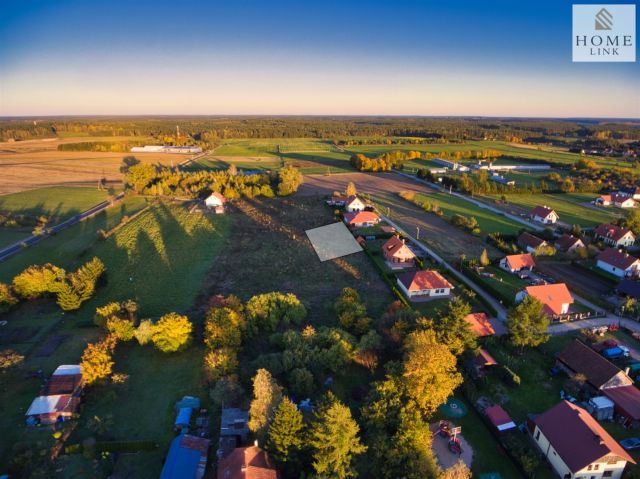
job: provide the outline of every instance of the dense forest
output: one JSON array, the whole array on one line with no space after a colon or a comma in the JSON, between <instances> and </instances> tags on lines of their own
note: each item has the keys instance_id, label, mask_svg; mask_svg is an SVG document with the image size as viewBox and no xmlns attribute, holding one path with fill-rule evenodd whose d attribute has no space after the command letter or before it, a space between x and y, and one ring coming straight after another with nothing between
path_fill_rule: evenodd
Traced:
<instances>
[{"instance_id":1,"label":"dense forest","mask_svg":"<svg viewBox=\"0 0 640 479\"><path fill-rule=\"evenodd\" d=\"M182 134L195 142L214 143L220 140L235 138L298 138L302 137L335 139L337 144L370 143L370 139L353 139L359 137L402 137L424 139L420 142L448 143L472 139L487 139L558 144L587 147L593 144L615 146L621 141L640 141L640 122L628 121L493 118L377 117L264 116L244 117L240 116L222 117L217 116L111 117L93 117L0 118L0 137L3 141L36 138L80 136L108 137L112 136L159 137L173 135L178 125Z\"/></svg>"}]
</instances>

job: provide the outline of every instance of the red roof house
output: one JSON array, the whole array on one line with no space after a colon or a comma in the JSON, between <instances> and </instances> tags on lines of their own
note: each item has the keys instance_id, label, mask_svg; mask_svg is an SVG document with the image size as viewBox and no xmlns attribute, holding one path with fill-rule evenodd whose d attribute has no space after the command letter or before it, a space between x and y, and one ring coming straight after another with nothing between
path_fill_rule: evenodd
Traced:
<instances>
[{"instance_id":1,"label":"red roof house","mask_svg":"<svg viewBox=\"0 0 640 479\"><path fill-rule=\"evenodd\" d=\"M407 265L412 265L416 256L414 252L405 244L405 241L398 236L393 236L383 245L382 250L386 260L392 263L401 263Z\"/></svg>"},{"instance_id":2,"label":"red roof house","mask_svg":"<svg viewBox=\"0 0 640 479\"><path fill-rule=\"evenodd\" d=\"M579 238L575 236L564 233L561 237L556 240L555 245L556 249L563 252L572 252L578 248L584 248L585 246L584 242Z\"/></svg>"},{"instance_id":3,"label":"red roof house","mask_svg":"<svg viewBox=\"0 0 640 479\"><path fill-rule=\"evenodd\" d=\"M619 478L627 462L636 463L631 457L609 433L584 409L567 401L562 401L534 419L534 425L533 438L542 453L548 460L559 477L589 477L597 471L597 477L608 477Z\"/></svg>"},{"instance_id":4,"label":"red roof house","mask_svg":"<svg viewBox=\"0 0 640 479\"><path fill-rule=\"evenodd\" d=\"M222 206L227 202L226 198L221 194L217 192L213 192L210 196L205 199L205 205L209 208L214 208Z\"/></svg>"},{"instance_id":5,"label":"red roof house","mask_svg":"<svg viewBox=\"0 0 640 479\"><path fill-rule=\"evenodd\" d=\"M529 254L520 254L518 255L509 255L504 258L500 261L500 267L512 273L517 272L524 270L532 271L535 266L534 258Z\"/></svg>"},{"instance_id":6,"label":"red roof house","mask_svg":"<svg viewBox=\"0 0 640 479\"><path fill-rule=\"evenodd\" d=\"M536 206L529 214L530 218L535 221L540 222L544 224L552 224L556 223L559 218L557 214L553 209L546 206Z\"/></svg>"},{"instance_id":7,"label":"red roof house","mask_svg":"<svg viewBox=\"0 0 640 479\"><path fill-rule=\"evenodd\" d=\"M464 318L466 322L470 324L471 330L479 336L482 337L487 336L491 336L495 334L495 330L489 321L487 315L483 311L478 313L472 313L468 315Z\"/></svg>"},{"instance_id":8,"label":"red roof house","mask_svg":"<svg viewBox=\"0 0 640 479\"><path fill-rule=\"evenodd\" d=\"M596 238L611 246L618 247L626 247L631 246L635 243L636 238L632 231L626 228L620 226L609 224L602 224L595 228L594 233Z\"/></svg>"},{"instance_id":9,"label":"red roof house","mask_svg":"<svg viewBox=\"0 0 640 479\"><path fill-rule=\"evenodd\" d=\"M558 283L556 284L547 284L527 287L516 295L516 301L521 302L528 295L537 299L544 305L544 309L547 314L552 317L557 315L568 314L570 305L575 302L565 283Z\"/></svg>"},{"instance_id":10,"label":"red roof house","mask_svg":"<svg viewBox=\"0 0 640 479\"><path fill-rule=\"evenodd\" d=\"M235 448L228 456L220 460L217 469L217 479L279 479L280 475L273 462L265 451L256 446Z\"/></svg>"},{"instance_id":11,"label":"red roof house","mask_svg":"<svg viewBox=\"0 0 640 479\"><path fill-rule=\"evenodd\" d=\"M412 300L427 297L440 297L449 295L454 287L451 283L438 272L434 271L419 270L402 274L397 277L397 283L400 288L407 297Z\"/></svg>"},{"instance_id":12,"label":"red roof house","mask_svg":"<svg viewBox=\"0 0 640 479\"><path fill-rule=\"evenodd\" d=\"M363 227L374 226L380 222L380 218L376 213L367 211L361 211L357 212L347 213L344 216L344 221L348 226L357 227Z\"/></svg>"},{"instance_id":13,"label":"red roof house","mask_svg":"<svg viewBox=\"0 0 640 479\"><path fill-rule=\"evenodd\" d=\"M495 405L487 408L484 412L487 417L488 421L500 432L504 432L516 428L516 425L505 410L499 405Z\"/></svg>"},{"instance_id":14,"label":"red roof house","mask_svg":"<svg viewBox=\"0 0 640 479\"><path fill-rule=\"evenodd\" d=\"M597 257L597 261L596 265L601 269L609 273L619 277L628 277L637 276L640 271L640 260L637 258L621 250L618 250L610 247L601 252Z\"/></svg>"}]
</instances>

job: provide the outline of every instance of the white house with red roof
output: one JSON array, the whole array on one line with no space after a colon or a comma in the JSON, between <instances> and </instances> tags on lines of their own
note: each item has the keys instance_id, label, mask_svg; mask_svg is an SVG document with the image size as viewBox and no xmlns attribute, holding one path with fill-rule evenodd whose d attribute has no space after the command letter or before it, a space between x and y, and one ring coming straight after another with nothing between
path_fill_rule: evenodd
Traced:
<instances>
[{"instance_id":1,"label":"white house with red roof","mask_svg":"<svg viewBox=\"0 0 640 479\"><path fill-rule=\"evenodd\" d=\"M400 238L399 236L392 236L382 247L383 254L387 262L397 265L406 266L413 266L416 255L405 243L405 240Z\"/></svg>"},{"instance_id":2,"label":"white house with red roof","mask_svg":"<svg viewBox=\"0 0 640 479\"><path fill-rule=\"evenodd\" d=\"M205 206L210 209L212 209L219 214L224 212L224 206L227 201L225 197L221 194L217 192L213 192L210 196L205 199Z\"/></svg>"},{"instance_id":3,"label":"white house with red roof","mask_svg":"<svg viewBox=\"0 0 640 479\"><path fill-rule=\"evenodd\" d=\"M531 296L537 299L543 304L545 313L552 318L561 315L569 313L569 309L574 300L565 283L559 283L555 284L549 284L533 286L529 286L516 294L516 302L522 302L526 296Z\"/></svg>"},{"instance_id":4,"label":"white house with red roof","mask_svg":"<svg viewBox=\"0 0 640 479\"><path fill-rule=\"evenodd\" d=\"M575 236L564 233L561 237L557 239L554 246L558 250L566 253L570 253L574 252L577 248L584 248L585 246L584 242L579 238Z\"/></svg>"},{"instance_id":5,"label":"white house with red roof","mask_svg":"<svg viewBox=\"0 0 640 479\"><path fill-rule=\"evenodd\" d=\"M531 211L529 215L532 220L538 222L545 224L553 224L558 221L559 217L555 211L545 205L546 206L537 206Z\"/></svg>"},{"instance_id":6,"label":"white house with red roof","mask_svg":"<svg viewBox=\"0 0 640 479\"><path fill-rule=\"evenodd\" d=\"M403 273L397 277L397 284L404 294L411 300L415 300L427 297L444 297L450 295L451 291L455 287L437 271L418 270L416 271Z\"/></svg>"},{"instance_id":7,"label":"white house with red roof","mask_svg":"<svg viewBox=\"0 0 640 479\"><path fill-rule=\"evenodd\" d=\"M380 218L376 213L368 211L358 211L360 212L344 213L344 220L347 225L353 227L368 227L376 225L380 222Z\"/></svg>"},{"instance_id":8,"label":"white house with red roof","mask_svg":"<svg viewBox=\"0 0 640 479\"><path fill-rule=\"evenodd\" d=\"M545 412L539 415L533 420L532 433L533 438L539 449L559 477L568 479L589 478L599 479L603 478L620 479L628 462L635 464L634 460L610 434L584 409L567 401L562 401Z\"/></svg>"},{"instance_id":9,"label":"white house with red roof","mask_svg":"<svg viewBox=\"0 0 640 479\"><path fill-rule=\"evenodd\" d=\"M597 267L609 273L619 277L632 277L640 275L640 259L633 256L622 250L615 249L610 247L601 252L597 257Z\"/></svg>"},{"instance_id":10,"label":"white house with red roof","mask_svg":"<svg viewBox=\"0 0 640 479\"><path fill-rule=\"evenodd\" d=\"M352 195L347 198L344 205L346 212L355 212L364 211L366 205L363 201L359 199L356 195Z\"/></svg>"},{"instance_id":11,"label":"white house with red roof","mask_svg":"<svg viewBox=\"0 0 640 479\"><path fill-rule=\"evenodd\" d=\"M617 225L609 224L602 224L595 228L594 233L595 238L602 241L606 244L616 247L627 247L631 246L635 243L636 238L632 231L626 228Z\"/></svg>"},{"instance_id":12,"label":"white house with red roof","mask_svg":"<svg viewBox=\"0 0 640 479\"><path fill-rule=\"evenodd\" d=\"M517 255L509 255L502 259L499 264L501 268L512 273L519 272L525 270L531 271L535 268L535 263L533 257L529 254L519 254Z\"/></svg>"}]
</instances>

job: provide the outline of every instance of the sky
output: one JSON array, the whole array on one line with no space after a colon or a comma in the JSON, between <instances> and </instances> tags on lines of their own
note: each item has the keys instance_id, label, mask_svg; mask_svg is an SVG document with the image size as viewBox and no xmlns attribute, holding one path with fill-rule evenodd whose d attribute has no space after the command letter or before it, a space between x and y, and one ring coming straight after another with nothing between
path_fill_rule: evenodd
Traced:
<instances>
[{"instance_id":1,"label":"sky","mask_svg":"<svg viewBox=\"0 0 640 479\"><path fill-rule=\"evenodd\" d=\"M572 3L564 0L444 1L367 1L193 0L173 1L3 0L0 18L0 116L122 114L190 114L371 115L593 117L640 118L640 64L636 63L573 63L571 59Z\"/></svg>"}]
</instances>

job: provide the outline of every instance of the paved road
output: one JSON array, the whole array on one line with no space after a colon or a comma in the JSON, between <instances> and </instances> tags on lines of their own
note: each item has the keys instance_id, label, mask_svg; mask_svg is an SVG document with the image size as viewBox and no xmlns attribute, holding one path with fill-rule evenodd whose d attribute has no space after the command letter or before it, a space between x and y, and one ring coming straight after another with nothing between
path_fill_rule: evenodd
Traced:
<instances>
[{"instance_id":1,"label":"paved road","mask_svg":"<svg viewBox=\"0 0 640 479\"><path fill-rule=\"evenodd\" d=\"M406 232L406 230L384 215L380 215L382 219L391 225L417 245L426 253L438 264L444 267L463 283L467 285L490 304L496 310L499 319L502 321L506 321L507 312L505 308L492 296L486 292L479 286L464 275L447 262L433 250L422 243L410 234Z\"/></svg>"},{"instance_id":2,"label":"paved road","mask_svg":"<svg viewBox=\"0 0 640 479\"><path fill-rule=\"evenodd\" d=\"M124 198L124 193L120 193L111 200L105 201L52 227L47 228L45 233L41 235L32 235L12 245L0 250L0 262L4 261L18 253L26 247L34 245L54 234L55 234L99 213L104 210L112 206Z\"/></svg>"},{"instance_id":3,"label":"paved road","mask_svg":"<svg viewBox=\"0 0 640 479\"><path fill-rule=\"evenodd\" d=\"M476 200L466 195L448 190L440 185L423 180L409 174L398 171L396 173L428 186L436 189L471 203L481 208L486 209L496 214L506 217L527 227L527 228L534 229L538 231L543 231L546 227L541 225L525 220L519 216L508 213L478 200Z\"/></svg>"}]
</instances>

